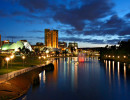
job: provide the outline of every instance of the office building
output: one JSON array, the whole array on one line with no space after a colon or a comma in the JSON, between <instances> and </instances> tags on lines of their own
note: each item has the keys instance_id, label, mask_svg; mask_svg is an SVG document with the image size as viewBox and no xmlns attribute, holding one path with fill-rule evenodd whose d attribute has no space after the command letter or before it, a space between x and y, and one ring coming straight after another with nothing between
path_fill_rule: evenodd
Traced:
<instances>
[{"instance_id":1,"label":"office building","mask_svg":"<svg viewBox=\"0 0 130 100\"><path fill-rule=\"evenodd\" d=\"M55 30L45 29L45 43L46 47L48 47L51 48L49 47L54 48L58 48L58 30Z\"/></svg>"},{"instance_id":2,"label":"office building","mask_svg":"<svg viewBox=\"0 0 130 100\"><path fill-rule=\"evenodd\" d=\"M66 48L67 47L67 43L65 42L58 42L58 47L61 48Z\"/></svg>"}]
</instances>

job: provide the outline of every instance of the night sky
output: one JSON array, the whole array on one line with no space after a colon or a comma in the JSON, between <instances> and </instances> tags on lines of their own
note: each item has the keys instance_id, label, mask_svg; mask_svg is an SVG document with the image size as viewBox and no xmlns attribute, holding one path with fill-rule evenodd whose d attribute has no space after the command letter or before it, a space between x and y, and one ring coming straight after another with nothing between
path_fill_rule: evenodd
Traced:
<instances>
[{"instance_id":1,"label":"night sky","mask_svg":"<svg viewBox=\"0 0 130 100\"><path fill-rule=\"evenodd\" d=\"M59 41L72 42L78 42L80 48L81 47L99 47L104 46L108 44L112 45L118 43L118 41L130 39L130 0L0 0L0 33L2 36L2 40L8 39L11 41L15 42L22 39L27 39L31 44L35 44L37 42L43 42L44 44L44 30L45 28L50 29L55 29L59 30Z\"/></svg>"}]
</instances>

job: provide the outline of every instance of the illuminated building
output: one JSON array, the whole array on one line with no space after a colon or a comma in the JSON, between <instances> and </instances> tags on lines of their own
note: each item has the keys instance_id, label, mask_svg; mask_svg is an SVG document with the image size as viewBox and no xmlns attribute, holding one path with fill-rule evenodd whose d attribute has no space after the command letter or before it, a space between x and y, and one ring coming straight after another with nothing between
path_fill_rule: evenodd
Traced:
<instances>
[{"instance_id":1,"label":"illuminated building","mask_svg":"<svg viewBox=\"0 0 130 100\"><path fill-rule=\"evenodd\" d=\"M42 46L45 45L41 42L38 42L37 41L36 46Z\"/></svg>"},{"instance_id":2,"label":"illuminated building","mask_svg":"<svg viewBox=\"0 0 130 100\"><path fill-rule=\"evenodd\" d=\"M27 40L19 40L22 42L27 42Z\"/></svg>"},{"instance_id":3,"label":"illuminated building","mask_svg":"<svg viewBox=\"0 0 130 100\"><path fill-rule=\"evenodd\" d=\"M74 43L76 42L72 43L69 43L68 49L69 48L72 54L73 51L74 52L77 54L78 52L78 43Z\"/></svg>"},{"instance_id":4,"label":"illuminated building","mask_svg":"<svg viewBox=\"0 0 130 100\"><path fill-rule=\"evenodd\" d=\"M43 43L41 42L37 42L36 45L33 45L31 46L33 50L38 49L39 51L43 51L44 47L45 47Z\"/></svg>"},{"instance_id":5,"label":"illuminated building","mask_svg":"<svg viewBox=\"0 0 130 100\"><path fill-rule=\"evenodd\" d=\"M78 43L74 43L76 42L72 43L69 43L68 49L69 48L73 48L77 49L78 47Z\"/></svg>"},{"instance_id":6,"label":"illuminated building","mask_svg":"<svg viewBox=\"0 0 130 100\"><path fill-rule=\"evenodd\" d=\"M58 47L62 49L63 49L67 47L67 43L65 42L58 42Z\"/></svg>"},{"instance_id":7,"label":"illuminated building","mask_svg":"<svg viewBox=\"0 0 130 100\"><path fill-rule=\"evenodd\" d=\"M28 48L31 52L32 50L31 45L27 42L18 41L15 43L11 43L2 45L1 50L2 48L2 52L3 51L11 50L18 51L20 47L22 49L24 46L27 50Z\"/></svg>"},{"instance_id":8,"label":"illuminated building","mask_svg":"<svg viewBox=\"0 0 130 100\"><path fill-rule=\"evenodd\" d=\"M58 30L55 30L45 29L45 43L46 47L58 48Z\"/></svg>"},{"instance_id":9,"label":"illuminated building","mask_svg":"<svg viewBox=\"0 0 130 100\"><path fill-rule=\"evenodd\" d=\"M2 40L2 45L7 44L9 44L9 40L4 40L3 42Z\"/></svg>"}]
</instances>

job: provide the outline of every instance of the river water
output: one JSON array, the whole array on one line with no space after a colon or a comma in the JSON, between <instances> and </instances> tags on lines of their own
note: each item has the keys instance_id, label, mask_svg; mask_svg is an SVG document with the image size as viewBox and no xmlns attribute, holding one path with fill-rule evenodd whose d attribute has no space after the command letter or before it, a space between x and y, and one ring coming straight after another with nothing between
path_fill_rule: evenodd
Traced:
<instances>
[{"instance_id":1,"label":"river water","mask_svg":"<svg viewBox=\"0 0 130 100\"><path fill-rule=\"evenodd\" d=\"M102 61L98 60L98 57L87 57L85 62L80 63L79 64L77 56L72 58L58 58L54 60L54 71L50 72L46 72L45 70L39 74L39 76L33 81L35 81L32 85L27 94L18 99L19 100L130 100L130 65L123 63L112 61L106 60Z\"/></svg>"}]
</instances>

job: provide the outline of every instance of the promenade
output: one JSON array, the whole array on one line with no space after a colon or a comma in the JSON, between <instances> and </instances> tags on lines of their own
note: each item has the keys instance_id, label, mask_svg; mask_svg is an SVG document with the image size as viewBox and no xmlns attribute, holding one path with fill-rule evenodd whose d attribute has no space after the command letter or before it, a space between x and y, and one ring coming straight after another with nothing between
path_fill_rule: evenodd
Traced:
<instances>
[{"instance_id":1,"label":"promenade","mask_svg":"<svg viewBox=\"0 0 130 100\"><path fill-rule=\"evenodd\" d=\"M39 67L41 67L47 65L49 63L45 64L42 64L31 67L26 68L19 70L11 72L6 74L0 75L0 84L9 80L10 79L11 79L19 75L30 71Z\"/></svg>"}]
</instances>

